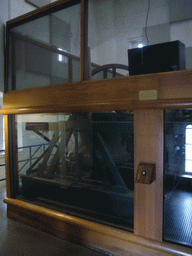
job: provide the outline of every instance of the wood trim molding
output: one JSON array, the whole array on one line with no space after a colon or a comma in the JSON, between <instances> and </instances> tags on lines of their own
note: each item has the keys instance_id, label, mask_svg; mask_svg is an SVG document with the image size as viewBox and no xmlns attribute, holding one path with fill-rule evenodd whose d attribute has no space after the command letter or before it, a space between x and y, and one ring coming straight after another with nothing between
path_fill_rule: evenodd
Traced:
<instances>
[{"instance_id":1,"label":"wood trim molding","mask_svg":"<svg viewBox=\"0 0 192 256\"><path fill-rule=\"evenodd\" d=\"M18 193L19 180L18 173L18 161L17 142L17 138L15 122L15 116L4 115L4 121L5 141L5 157L6 177L6 185L7 197L12 198L10 197L15 197Z\"/></svg>"},{"instance_id":2,"label":"wood trim molding","mask_svg":"<svg viewBox=\"0 0 192 256\"><path fill-rule=\"evenodd\" d=\"M182 108L192 107L192 70L186 70L184 71L180 71L134 76L119 78L87 81L50 86L36 88L12 91L4 94L3 103L4 109L0 111L0 113L30 113L49 112L68 112L91 111L146 109ZM139 100L139 91L157 90L157 100Z\"/></svg>"},{"instance_id":3,"label":"wood trim molding","mask_svg":"<svg viewBox=\"0 0 192 256\"><path fill-rule=\"evenodd\" d=\"M20 16L10 20L6 23L8 28L10 29L11 28L22 24L35 19L60 10L63 8L66 8L76 4L81 3L81 0L59 0L61 1L57 1L44 6L32 11Z\"/></svg>"},{"instance_id":4,"label":"wood trim molding","mask_svg":"<svg viewBox=\"0 0 192 256\"><path fill-rule=\"evenodd\" d=\"M77 105L76 104L72 105L68 105L66 106L63 104L62 106L58 105L43 106L37 107L26 107L12 108L8 108L0 109L0 114L6 115L9 114L22 114L45 113L62 113L67 112L65 113L74 112L79 112L110 111L117 110L115 111L132 110L137 110L141 109L145 110L150 109L173 109L192 108L192 98L188 98L184 99L172 99L164 100L148 101L144 102L138 101L120 101L104 103L93 103Z\"/></svg>"},{"instance_id":5,"label":"wood trim molding","mask_svg":"<svg viewBox=\"0 0 192 256\"><path fill-rule=\"evenodd\" d=\"M5 140L5 158L6 174L6 189L7 197L10 198L11 198L11 192L10 173L9 156L9 143L8 128L9 130L8 123L8 115L5 115L4 118L4 124Z\"/></svg>"},{"instance_id":6,"label":"wood trim molding","mask_svg":"<svg viewBox=\"0 0 192 256\"><path fill-rule=\"evenodd\" d=\"M89 62L90 64L88 45L88 0L81 0L81 41L81 45L80 50L81 48L80 57L80 81L89 80Z\"/></svg>"},{"instance_id":7,"label":"wood trim molding","mask_svg":"<svg viewBox=\"0 0 192 256\"><path fill-rule=\"evenodd\" d=\"M158 242L153 240L140 237L128 232L86 220L55 211L29 203L18 200L5 197L4 202L8 204L8 217L44 231L62 238L79 242L86 246L96 247L113 253L122 254L132 253L132 255L147 255L151 256L156 255L182 255L188 256L192 254L192 250L191 249L163 242Z\"/></svg>"}]
</instances>

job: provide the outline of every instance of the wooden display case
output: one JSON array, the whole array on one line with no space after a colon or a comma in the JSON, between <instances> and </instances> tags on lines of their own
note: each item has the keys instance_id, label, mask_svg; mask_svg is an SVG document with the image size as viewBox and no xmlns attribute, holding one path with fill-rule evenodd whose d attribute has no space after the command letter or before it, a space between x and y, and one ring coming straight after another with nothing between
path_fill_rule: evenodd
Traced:
<instances>
[{"instance_id":1,"label":"wooden display case","mask_svg":"<svg viewBox=\"0 0 192 256\"><path fill-rule=\"evenodd\" d=\"M192 101L191 80L192 70L174 72L144 75L132 77L120 78L95 81L89 81L68 85L37 88L9 92L4 95L4 109L0 112L5 115L6 160L7 195L3 202L8 204L7 212L9 217L63 238L77 241L89 246L94 246L115 252L120 251L131 251L135 253L142 250L143 255L154 255L154 250L162 255L185 253L184 255L191 253L190 249L166 243L162 241L163 237L163 151L164 131L163 110L169 108L191 108ZM137 168L140 162L152 163L156 163L156 179L151 185L135 183L134 200L134 234L125 231L99 224L79 218L70 216L26 202L23 202L13 198L11 190L12 183L10 175L10 164L9 153L10 147L15 147L14 142L11 146L10 140L14 135L13 131L9 131L10 115L26 113L68 112L83 111L96 111L115 110L134 110L134 152L135 176L137 173ZM150 90L157 90L158 94L158 100L139 100L139 90L145 91ZM74 104L74 96L76 100Z\"/></svg>"},{"instance_id":2,"label":"wooden display case","mask_svg":"<svg viewBox=\"0 0 192 256\"><path fill-rule=\"evenodd\" d=\"M4 114L5 140L6 183L7 193L4 202L7 203L7 213L8 217L44 231L62 238L80 243L86 246L96 247L114 253L125 254L129 252L138 255L192 255L191 249L168 243L163 241L163 208L164 136L164 109L192 108L192 70L178 71L154 74L141 75L135 76L93 81L86 81L86 57L81 59L81 82L12 91L6 91L3 100L3 108L0 112L0 114ZM11 174L17 173L17 167L15 163L16 141L16 135L14 125L14 115L19 114L45 113L115 111L127 111L134 110L134 174L136 178L138 165L141 163L152 163L156 165L156 178L151 184L135 183L134 194L134 232L131 233L127 231L66 214L30 203L15 199L14 189L16 189L17 177ZM22 18L14 20L8 23L8 27L16 23L20 23L24 20L32 17L39 16L41 11L46 13L49 8L45 7ZM81 33L82 38L81 57L86 55L86 43L86 33ZM86 9L85 7L86 1L82 1L82 9L84 13L81 26L83 32L86 26ZM51 8L58 8L59 3L51 4ZM150 96L152 91L155 92L156 98ZM63 2L70 3L70 1L60 1ZM139 97L142 91L142 99Z\"/></svg>"}]
</instances>

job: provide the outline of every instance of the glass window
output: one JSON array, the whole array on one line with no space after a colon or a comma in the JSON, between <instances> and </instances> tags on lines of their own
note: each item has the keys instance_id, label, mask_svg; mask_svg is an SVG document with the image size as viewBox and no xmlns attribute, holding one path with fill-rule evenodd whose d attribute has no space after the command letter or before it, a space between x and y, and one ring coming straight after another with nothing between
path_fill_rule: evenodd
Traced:
<instances>
[{"instance_id":1,"label":"glass window","mask_svg":"<svg viewBox=\"0 0 192 256\"><path fill-rule=\"evenodd\" d=\"M170 241L186 245L192 246L192 229L191 225L192 221L192 189L191 185L192 179L192 143L191 135L192 127L192 109L183 109L181 110L166 110L165 113L165 168L164 191L164 240Z\"/></svg>"},{"instance_id":2,"label":"glass window","mask_svg":"<svg viewBox=\"0 0 192 256\"><path fill-rule=\"evenodd\" d=\"M40 114L16 115L18 152L18 165L20 193L19 198L32 201L37 204L46 204L50 207L60 211L106 223L116 226L120 226L132 230L133 226L134 194L133 142L133 112L113 112L82 113L64 114Z\"/></svg>"},{"instance_id":3,"label":"glass window","mask_svg":"<svg viewBox=\"0 0 192 256\"><path fill-rule=\"evenodd\" d=\"M187 172L192 173L192 125L187 125L186 130L185 148L185 172Z\"/></svg>"},{"instance_id":4,"label":"glass window","mask_svg":"<svg viewBox=\"0 0 192 256\"><path fill-rule=\"evenodd\" d=\"M11 56L11 65L10 69L11 75L9 73L9 90L16 89L16 90L21 89L37 87L56 84L61 84L71 82L69 70L73 69L73 73L77 73L75 80L80 82L80 76L77 77L79 73L79 69L78 65L70 66L69 68L69 60L71 58L70 65L73 65L73 60L80 62L80 3L71 7L55 12L51 14L26 23L19 26L15 27L10 30Z\"/></svg>"},{"instance_id":5,"label":"glass window","mask_svg":"<svg viewBox=\"0 0 192 256\"><path fill-rule=\"evenodd\" d=\"M24 0L27 2L36 7L42 7L43 6L51 3L56 1L58 0Z\"/></svg>"},{"instance_id":6,"label":"glass window","mask_svg":"<svg viewBox=\"0 0 192 256\"><path fill-rule=\"evenodd\" d=\"M72 81L74 82L78 82L80 77L80 61L78 60L73 59L72 68L73 66L72 71Z\"/></svg>"},{"instance_id":7,"label":"glass window","mask_svg":"<svg viewBox=\"0 0 192 256\"><path fill-rule=\"evenodd\" d=\"M119 26L121 22L120 20L126 11L128 6L127 1L108 1L110 0L101 1L89 0L89 15L88 20L89 24L88 29L88 44L90 49L91 63L98 66L102 66L108 64L123 64L127 67L127 71L120 69L118 74L123 76L128 74L128 57L127 52L128 48L127 37L126 31L128 27L125 23L122 26L122 31ZM104 71L94 75L91 79L98 79L109 78L113 77L113 72L106 70L106 74Z\"/></svg>"}]
</instances>

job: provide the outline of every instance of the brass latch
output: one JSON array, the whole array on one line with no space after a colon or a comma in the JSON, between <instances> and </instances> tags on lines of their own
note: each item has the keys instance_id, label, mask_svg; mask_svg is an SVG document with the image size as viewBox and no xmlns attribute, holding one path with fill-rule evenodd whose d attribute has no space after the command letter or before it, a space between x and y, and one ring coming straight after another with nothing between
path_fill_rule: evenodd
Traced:
<instances>
[{"instance_id":1,"label":"brass latch","mask_svg":"<svg viewBox=\"0 0 192 256\"><path fill-rule=\"evenodd\" d=\"M137 183L150 184L154 181L155 181L156 177L156 164L146 163L140 163L138 166L136 180L135 182Z\"/></svg>"}]
</instances>

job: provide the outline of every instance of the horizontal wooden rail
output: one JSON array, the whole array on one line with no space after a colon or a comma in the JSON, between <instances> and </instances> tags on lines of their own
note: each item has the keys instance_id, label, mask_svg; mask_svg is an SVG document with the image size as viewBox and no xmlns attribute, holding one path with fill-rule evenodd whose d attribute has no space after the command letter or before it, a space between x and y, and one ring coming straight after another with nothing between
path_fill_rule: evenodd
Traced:
<instances>
[{"instance_id":1,"label":"horizontal wooden rail","mask_svg":"<svg viewBox=\"0 0 192 256\"><path fill-rule=\"evenodd\" d=\"M192 250L184 247L170 244L163 242L157 242L153 240L142 238L125 231L110 227L90 221L76 217L42 207L29 203L15 199L11 199L5 196L4 202L8 204L9 212L8 211L9 217L14 218L22 222L40 229L60 237L70 238L66 236L71 236L73 240L80 242L88 246L97 246L97 248L103 249L115 253L126 253L130 252L138 254L138 251L144 255L152 256L153 255L182 255L188 256L192 254Z\"/></svg>"},{"instance_id":2,"label":"horizontal wooden rail","mask_svg":"<svg viewBox=\"0 0 192 256\"><path fill-rule=\"evenodd\" d=\"M115 111L113 110L119 111L128 110L151 109L175 109L188 108L192 108L192 100L191 98L187 98L185 99L176 99L160 100L143 102L139 101L133 101L127 102L126 100L124 101L119 102L97 103L91 103L79 105L65 105L61 106L59 105L55 105L35 107L18 108L0 109L0 114L4 115L9 114L24 114L47 113L61 113L82 112L86 112L109 111Z\"/></svg>"},{"instance_id":3,"label":"horizontal wooden rail","mask_svg":"<svg viewBox=\"0 0 192 256\"><path fill-rule=\"evenodd\" d=\"M3 101L3 108L0 112L0 114L36 113L45 112L59 112L100 111L123 110L146 109L187 108L192 108L192 70L186 70L184 71L178 71L144 75L98 80L87 81L74 83L70 83L62 85L58 85L11 91L4 94ZM157 91L157 100L140 100L139 95L140 91L149 91L153 90Z\"/></svg>"},{"instance_id":4,"label":"horizontal wooden rail","mask_svg":"<svg viewBox=\"0 0 192 256\"><path fill-rule=\"evenodd\" d=\"M60 11L61 9L70 7L76 4L80 4L81 2L81 0L61 0L49 4L27 13L18 17L12 19L6 22L9 29L13 27L17 26L35 19L41 17L45 16L46 15L54 13L52 12Z\"/></svg>"}]
</instances>

